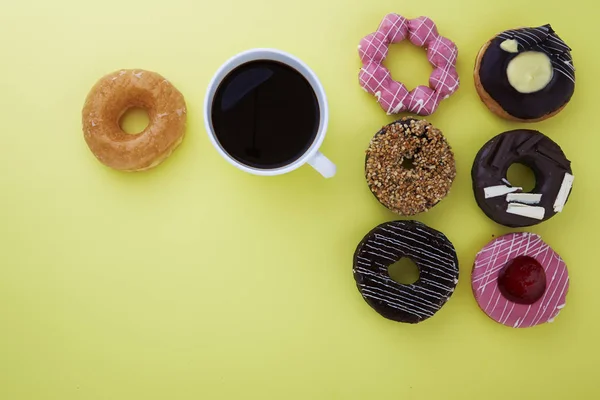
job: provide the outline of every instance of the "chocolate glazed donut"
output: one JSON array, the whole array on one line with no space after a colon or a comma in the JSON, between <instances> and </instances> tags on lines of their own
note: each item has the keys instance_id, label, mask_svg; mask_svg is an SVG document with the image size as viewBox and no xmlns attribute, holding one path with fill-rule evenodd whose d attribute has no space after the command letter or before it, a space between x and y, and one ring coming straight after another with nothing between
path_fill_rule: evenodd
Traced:
<instances>
[{"instance_id":1,"label":"chocolate glazed donut","mask_svg":"<svg viewBox=\"0 0 600 400\"><path fill-rule=\"evenodd\" d=\"M477 90L481 98L491 111L503 118L527 122L541 121L555 115L563 109L572 97L575 87L575 69L569 47L565 43L548 24L540 27L508 30L498 35L483 46L478 56L475 68L475 82ZM547 56L551 65L552 75L548 83L541 89L533 92L521 93L512 86L508 76L509 64L516 58L526 53L530 54L535 52L541 53Z\"/></svg>"},{"instance_id":2,"label":"chocolate glazed donut","mask_svg":"<svg viewBox=\"0 0 600 400\"><path fill-rule=\"evenodd\" d=\"M570 162L566 157L559 145L538 131L530 130L514 130L497 135L485 144L477 154L472 169L472 176L474 195L479 206L488 217L498 223L510 227L524 227L534 225L550 218L561 211L569 196L573 180ZM506 178L509 167L515 163L523 164L534 172L536 180L535 188L529 193L522 193L522 188L512 187Z\"/></svg>"},{"instance_id":3,"label":"chocolate glazed donut","mask_svg":"<svg viewBox=\"0 0 600 400\"><path fill-rule=\"evenodd\" d=\"M354 255L353 272L357 287L366 302L383 317L399 322L418 323L434 315L449 299L457 285L459 273L457 256L452 243L441 233L417 221L395 221L381 224L367 234L359 244ZM415 262L419 270L419 278L414 284L400 284L390 278L387 267L405 257Z\"/></svg>"}]
</instances>

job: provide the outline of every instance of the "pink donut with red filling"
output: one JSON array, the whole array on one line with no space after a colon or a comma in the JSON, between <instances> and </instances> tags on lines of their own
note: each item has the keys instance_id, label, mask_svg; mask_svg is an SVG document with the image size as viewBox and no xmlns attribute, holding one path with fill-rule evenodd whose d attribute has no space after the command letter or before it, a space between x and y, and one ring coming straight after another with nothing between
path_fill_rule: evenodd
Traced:
<instances>
[{"instance_id":1,"label":"pink donut with red filling","mask_svg":"<svg viewBox=\"0 0 600 400\"><path fill-rule=\"evenodd\" d=\"M479 307L493 320L507 326L517 328L525 328L548 322L552 322L565 305L569 284L568 270L562 258L536 234L524 232L525 233L512 233L496 238L489 243L477 254L472 274L472 289Z\"/></svg>"},{"instance_id":2,"label":"pink donut with red filling","mask_svg":"<svg viewBox=\"0 0 600 400\"><path fill-rule=\"evenodd\" d=\"M423 116L429 115L436 111L441 101L455 92L459 86L459 78L455 67L458 54L457 46L448 39L439 35L435 23L427 17L421 17L409 20L400 15L391 13L385 16L377 31L368 35L361 40L358 48L362 66L359 75L359 81L362 88L369 93L375 95L380 105L388 115L395 114L406 111ZM388 45L402 41L406 38L414 45L426 48L428 61L435 68L431 73L428 86L421 85L409 92L405 85L392 79L390 72L382 64L388 53Z\"/></svg>"}]
</instances>

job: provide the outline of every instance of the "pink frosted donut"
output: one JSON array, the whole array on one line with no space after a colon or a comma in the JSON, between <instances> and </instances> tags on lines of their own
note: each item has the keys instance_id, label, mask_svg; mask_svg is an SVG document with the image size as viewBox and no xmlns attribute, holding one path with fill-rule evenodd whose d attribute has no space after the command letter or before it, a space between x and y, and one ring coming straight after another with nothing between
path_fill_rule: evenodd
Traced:
<instances>
[{"instance_id":1,"label":"pink frosted donut","mask_svg":"<svg viewBox=\"0 0 600 400\"><path fill-rule=\"evenodd\" d=\"M548 322L552 322L564 306L569 286L569 278L566 264L558 254L536 234L523 232L525 233L512 233L496 238L489 243L477 254L472 274L472 289L479 306L490 318L504 325L516 328L525 328ZM542 267L545 273L545 289L540 299L531 304L520 304L505 298L498 283L499 278L507 264L519 256L527 256L536 260Z\"/></svg>"},{"instance_id":2,"label":"pink frosted donut","mask_svg":"<svg viewBox=\"0 0 600 400\"><path fill-rule=\"evenodd\" d=\"M389 14L384 17L377 31L368 35L361 40L358 49L362 65L359 75L359 81L362 88L369 93L375 95L380 105L388 115L395 114L406 111L420 115L430 115L437 109L441 100L447 98L459 88L459 78L455 68L458 51L456 45L448 39L439 35L435 23L427 17L421 17L409 20L397 14ZM434 68L429 81L429 86L419 86L409 92L403 84L392 79L390 72L382 64L388 53L388 45L402 41L407 37L414 45L426 48L428 61Z\"/></svg>"}]
</instances>

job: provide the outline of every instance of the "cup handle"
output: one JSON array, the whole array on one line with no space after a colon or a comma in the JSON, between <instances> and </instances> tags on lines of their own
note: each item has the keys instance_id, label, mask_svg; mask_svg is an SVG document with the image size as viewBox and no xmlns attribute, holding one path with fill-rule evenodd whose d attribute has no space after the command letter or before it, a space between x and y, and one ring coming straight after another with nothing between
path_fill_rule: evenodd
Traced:
<instances>
[{"instance_id":1,"label":"cup handle","mask_svg":"<svg viewBox=\"0 0 600 400\"><path fill-rule=\"evenodd\" d=\"M327 157L322 154L322 153L318 151L306 162L310 165L325 178L329 178L333 177L336 173L336 165L330 161Z\"/></svg>"}]
</instances>

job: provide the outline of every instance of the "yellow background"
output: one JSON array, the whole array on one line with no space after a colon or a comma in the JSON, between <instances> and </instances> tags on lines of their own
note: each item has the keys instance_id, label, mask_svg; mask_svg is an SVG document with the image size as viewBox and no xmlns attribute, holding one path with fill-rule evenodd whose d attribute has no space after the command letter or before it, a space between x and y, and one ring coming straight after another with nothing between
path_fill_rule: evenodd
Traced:
<instances>
[{"instance_id":1,"label":"yellow background","mask_svg":"<svg viewBox=\"0 0 600 400\"><path fill-rule=\"evenodd\" d=\"M579 0L429 1L302 0L201 1L193 0L4 1L0 13L0 400L145 399L599 399L598 377L600 319L598 251L599 196L598 67L597 30L598 2ZM361 37L375 30L387 11L413 17L428 15L459 48L460 90L429 119L446 133L456 153L458 174L450 196L420 220L447 234L459 252L461 277L456 293L434 318L415 326L391 322L377 315L360 297L352 276L352 255L362 236L379 223L397 218L377 203L367 189L363 176L364 149L379 126L392 121L357 84L359 61L356 48ZM474 203L469 170L477 150L496 133L524 126L495 118L478 100L471 75L475 53L489 37L505 29L549 22L572 48L578 74L576 95L563 113L548 121L528 126L540 130L559 143L573 163L576 178L573 194L563 213L533 228L566 259L572 280L567 306L555 323L516 331L495 323L479 310L470 290L470 271L476 252L494 236L510 231L489 221ZM317 72L330 98L330 128L322 149L338 166L338 176L326 181L307 166L285 176L266 178L247 175L226 163L209 144L202 120L204 90L216 69L231 55L252 47L276 47L298 55ZM185 94L189 111L187 135L181 147L160 168L136 175L112 171L96 161L83 140L79 114L86 94L100 76L121 68L143 68L161 73ZM430 70L423 51L402 43L392 50L388 64L396 77L412 86L426 81Z\"/></svg>"}]
</instances>

